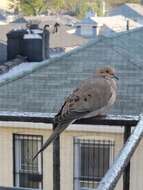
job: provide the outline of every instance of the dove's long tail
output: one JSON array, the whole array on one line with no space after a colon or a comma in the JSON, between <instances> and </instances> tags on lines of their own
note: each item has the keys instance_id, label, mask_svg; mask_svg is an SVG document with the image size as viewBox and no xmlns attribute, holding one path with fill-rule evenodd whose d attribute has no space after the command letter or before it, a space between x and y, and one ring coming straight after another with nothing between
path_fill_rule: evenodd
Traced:
<instances>
[{"instance_id":1,"label":"dove's long tail","mask_svg":"<svg viewBox=\"0 0 143 190\"><path fill-rule=\"evenodd\" d=\"M55 129L48 139L44 144L40 150L33 156L32 160L33 160L43 151L56 139L59 135L60 134L67 128L70 123L64 122L66 123L61 123L63 124L59 123L57 123L59 124L55 123L53 128L55 128Z\"/></svg>"}]
</instances>

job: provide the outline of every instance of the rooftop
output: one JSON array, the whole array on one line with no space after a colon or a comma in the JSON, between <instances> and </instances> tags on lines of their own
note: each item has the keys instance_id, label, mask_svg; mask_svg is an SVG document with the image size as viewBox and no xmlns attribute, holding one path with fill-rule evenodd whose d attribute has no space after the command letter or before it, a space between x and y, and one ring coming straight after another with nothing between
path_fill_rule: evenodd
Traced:
<instances>
[{"instance_id":1,"label":"rooftop","mask_svg":"<svg viewBox=\"0 0 143 190\"><path fill-rule=\"evenodd\" d=\"M50 36L50 48L61 48L76 47L81 45L82 44L86 43L89 40L83 37L79 36L78 36L74 34L70 34L66 31L70 28L69 27L61 24L61 25L58 32L54 34L51 31ZM25 23L9 23L11 24L4 25L0 25L0 53L0 62L2 62L6 60L7 44L7 40L6 35L10 30L15 29L25 28ZM40 27L41 27L50 22L43 21L40 25Z\"/></svg>"},{"instance_id":2,"label":"rooftop","mask_svg":"<svg viewBox=\"0 0 143 190\"><path fill-rule=\"evenodd\" d=\"M127 30L127 18L125 16L121 15L116 15L114 16L98 17L92 17L92 19L96 21L99 24L97 25L105 26L100 30L102 30L101 33L102 35L107 36L113 35L117 33L118 32L123 32ZM132 19L128 18L129 23L129 27L130 31L132 29L138 28L136 27L141 27L142 25L137 22L136 22Z\"/></svg>"},{"instance_id":3,"label":"rooftop","mask_svg":"<svg viewBox=\"0 0 143 190\"><path fill-rule=\"evenodd\" d=\"M28 74L19 79L0 87L0 111L32 112L56 113L63 102L65 97L79 84L81 80L86 79L94 73L96 68L107 65L110 65L116 68L118 75L120 79L118 85L118 97L115 105L110 113L119 114L134 114L136 115L143 112L143 96L142 98L143 90L142 84L143 78L143 32L143 28L119 34L111 38L103 38L98 41L92 41L80 48L58 58L49 60L42 63L39 62L35 69L28 68L28 62L26 68ZM34 65L36 63L30 63Z\"/></svg>"},{"instance_id":4,"label":"rooftop","mask_svg":"<svg viewBox=\"0 0 143 190\"><path fill-rule=\"evenodd\" d=\"M120 6L115 7L109 11L107 15L109 16L122 15L128 18L134 18L143 17L143 6L139 4L133 3L128 3L124 4Z\"/></svg>"}]
</instances>

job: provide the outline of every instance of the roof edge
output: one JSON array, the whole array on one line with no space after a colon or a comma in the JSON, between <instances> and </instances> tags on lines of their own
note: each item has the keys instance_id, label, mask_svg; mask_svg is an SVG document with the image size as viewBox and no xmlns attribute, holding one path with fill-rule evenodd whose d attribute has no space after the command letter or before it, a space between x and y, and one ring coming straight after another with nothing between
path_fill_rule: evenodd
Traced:
<instances>
[{"instance_id":1,"label":"roof edge","mask_svg":"<svg viewBox=\"0 0 143 190\"><path fill-rule=\"evenodd\" d=\"M14 81L22 78L38 70L39 69L52 63L60 60L75 53L76 53L81 50L91 45L96 43L98 41L96 40L92 40L90 41L85 44L66 53L64 53L58 56L50 58L46 60L39 62L29 62L27 63L28 65L27 67L23 67L23 69L21 69L21 64L16 67L15 67L8 72L0 76L0 87ZM19 69L19 71L18 72L14 72L12 71L17 69ZM26 63L22 63L25 64L26 64Z\"/></svg>"}]
</instances>

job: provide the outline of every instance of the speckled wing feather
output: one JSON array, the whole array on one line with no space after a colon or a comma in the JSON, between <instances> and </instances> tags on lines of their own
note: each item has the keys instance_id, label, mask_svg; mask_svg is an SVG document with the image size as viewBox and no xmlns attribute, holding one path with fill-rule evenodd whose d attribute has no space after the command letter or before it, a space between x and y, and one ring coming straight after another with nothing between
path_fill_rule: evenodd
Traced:
<instances>
[{"instance_id":1,"label":"speckled wing feather","mask_svg":"<svg viewBox=\"0 0 143 190\"><path fill-rule=\"evenodd\" d=\"M98 78L89 79L85 81L75 90L73 92L65 101L65 102L61 109L57 115L55 119L58 122L67 121L77 119L91 112L96 111L98 112L98 110L107 105L112 95L112 89L110 84L107 80L102 77L96 77Z\"/></svg>"}]
</instances>

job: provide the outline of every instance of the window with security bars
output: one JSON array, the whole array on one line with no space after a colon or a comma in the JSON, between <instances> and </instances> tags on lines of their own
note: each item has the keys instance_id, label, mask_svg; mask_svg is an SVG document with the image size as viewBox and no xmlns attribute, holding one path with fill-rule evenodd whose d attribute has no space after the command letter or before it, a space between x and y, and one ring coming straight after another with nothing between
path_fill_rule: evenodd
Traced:
<instances>
[{"instance_id":1,"label":"window with security bars","mask_svg":"<svg viewBox=\"0 0 143 190\"><path fill-rule=\"evenodd\" d=\"M43 181L43 156L42 154L37 157L33 162L32 159L32 158L42 145L43 140L42 136L32 135L26 135L18 134L14 134L13 137L13 147L14 153L13 151L14 163L14 186L19 187L31 188L42 189L43 184L42 180Z\"/></svg>"},{"instance_id":2,"label":"window with security bars","mask_svg":"<svg viewBox=\"0 0 143 190\"><path fill-rule=\"evenodd\" d=\"M95 189L102 178L108 169L113 160L114 154L114 143L113 141L101 140L94 140L80 139L76 138L75 140L74 138L74 157L75 161L74 168L74 190Z\"/></svg>"}]
</instances>

